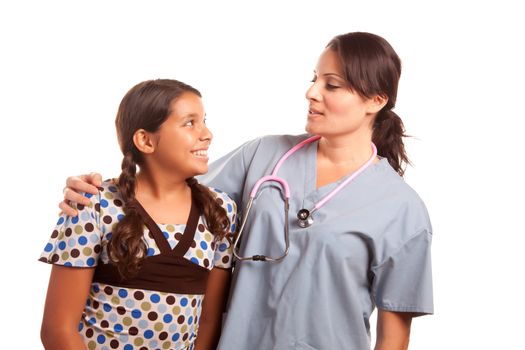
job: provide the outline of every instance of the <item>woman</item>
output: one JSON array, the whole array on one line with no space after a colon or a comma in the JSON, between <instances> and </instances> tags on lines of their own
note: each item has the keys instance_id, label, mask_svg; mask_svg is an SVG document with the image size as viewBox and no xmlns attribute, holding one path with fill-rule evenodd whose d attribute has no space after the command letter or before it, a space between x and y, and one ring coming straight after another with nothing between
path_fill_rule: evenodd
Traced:
<instances>
[{"instance_id":1,"label":"woman","mask_svg":"<svg viewBox=\"0 0 525 350\"><path fill-rule=\"evenodd\" d=\"M370 349L369 316L378 307L376 350L407 349L412 317L433 312L430 252L432 230L425 206L419 197L403 180L404 165L409 161L403 145L404 129L401 119L393 112L401 69L400 59L387 41L376 35L358 32L338 36L331 40L319 58L312 85L306 93L309 107L306 129L309 135L263 137L247 143L214 163L202 181L225 190L243 209L250 202L251 190L261 177L272 174L285 180L290 186L289 217L283 215L281 185L271 182L263 183L243 224L237 256L254 260L237 260L231 295L218 349ZM70 178L67 183L70 188L89 190L82 178ZM300 147L282 163L280 158L299 143ZM69 188L65 193L65 200L77 200L75 193ZM97 177L87 176L87 180L97 183ZM61 208L68 211L67 202L61 202ZM289 253L281 259L287 249L289 239ZM274 258L277 262L261 261ZM283 233L288 228L289 238Z\"/></svg>"},{"instance_id":2,"label":"woman","mask_svg":"<svg viewBox=\"0 0 525 350\"><path fill-rule=\"evenodd\" d=\"M204 122L204 112L199 91L185 84L174 80L154 80L140 83L131 89L122 100L116 118L117 135L123 155L122 172L117 180L106 180L93 195L87 193L85 205L77 205L78 215L61 217L39 260L53 264L44 313L41 336L45 349L210 349L216 346L220 329L221 319L229 284L231 261L228 237L234 229L235 203L222 192L200 185L193 177L207 172L207 150L213 137Z\"/></svg>"}]
</instances>

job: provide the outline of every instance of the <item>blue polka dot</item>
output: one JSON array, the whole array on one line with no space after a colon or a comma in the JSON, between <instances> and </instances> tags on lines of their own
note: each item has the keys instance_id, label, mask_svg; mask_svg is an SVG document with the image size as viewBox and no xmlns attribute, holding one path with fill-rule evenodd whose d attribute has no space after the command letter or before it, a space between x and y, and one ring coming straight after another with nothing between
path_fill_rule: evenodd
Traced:
<instances>
[{"instance_id":1,"label":"blue polka dot","mask_svg":"<svg viewBox=\"0 0 525 350\"><path fill-rule=\"evenodd\" d=\"M140 318L142 314L140 310L136 309L133 309L131 313L132 317L136 319Z\"/></svg>"},{"instance_id":2,"label":"blue polka dot","mask_svg":"<svg viewBox=\"0 0 525 350\"><path fill-rule=\"evenodd\" d=\"M92 234L91 234L89 238L92 243L98 243L100 240L100 238L98 234L94 233Z\"/></svg>"},{"instance_id":3,"label":"blue polka dot","mask_svg":"<svg viewBox=\"0 0 525 350\"><path fill-rule=\"evenodd\" d=\"M149 347L152 348L153 348L157 349L158 343L159 342L155 340L151 340L149 343Z\"/></svg>"},{"instance_id":4,"label":"blue polka dot","mask_svg":"<svg viewBox=\"0 0 525 350\"><path fill-rule=\"evenodd\" d=\"M83 195L87 198L90 198L94 195L90 193L86 193Z\"/></svg>"},{"instance_id":5,"label":"blue polka dot","mask_svg":"<svg viewBox=\"0 0 525 350\"><path fill-rule=\"evenodd\" d=\"M89 266L94 266L95 262L95 259L91 257L87 259L86 264Z\"/></svg>"},{"instance_id":6,"label":"blue polka dot","mask_svg":"<svg viewBox=\"0 0 525 350\"><path fill-rule=\"evenodd\" d=\"M198 264L199 264L199 262L197 258L193 257L190 259L193 263Z\"/></svg>"},{"instance_id":7,"label":"blue polka dot","mask_svg":"<svg viewBox=\"0 0 525 350\"><path fill-rule=\"evenodd\" d=\"M123 219L125 216L124 214L119 214L117 217L117 218L119 221Z\"/></svg>"},{"instance_id":8,"label":"blue polka dot","mask_svg":"<svg viewBox=\"0 0 525 350\"><path fill-rule=\"evenodd\" d=\"M106 303L104 303L103 307L104 311L109 312L110 312L112 308L110 307L112 306Z\"/></svg>"},{"instance_id":9,"label":"blue polka dot","mask_svg":"<svg viewBox=\"0 0 525 350\"><path fill-rule=\"evenodd\" d=\"M110 240L112 236L112 232L111 232L107 234L106 237L107 240Z\"/></svg>"},{"instance_id":10,"label":"blue polka dot","mask_svg":"<svg viewBox=\"0 0 525 350\"><path fill-rule=\"evenodd\" d=\"M155 250L152 248L148 248L147 252L147 256L153 256L155 254Z\"/></svg>"},{"instance_id":11,"label":"blue polka dot","mask_svg":"<svg viewBox=\"0 0 525 350\"><path fill-rule=\"evenodd\" d=\"M109 186L108 189L110 192L115 192L113 193L117 192L117 188L114 186Z\"/></svg>"},{"instance_id":12,"label":"blue polka dot","mask_svg":"<svg viewBox=\"0 0 525 350\"><path fill-rule=\"evenodd\" d=\"M115 332L122 332L123 328L124 327L120 324L115 324L114 329Z\"/></svg>"},{"instance_id":13,"label":"blue polka dot","mask_svg":"<svg viewBox=\"0 0 525 350\"><path fill-rule=\"evenodd\" d=\"M228 248L228 245L225 243L221 243L223 244L220 244L219 249L222 253L223 252Z\"/></svg>"},{"instance_id":14,"label":"blue polka dot","mask_svg":"<svg viewBox=\"0 0 525 350\"><path fill-rule=\"evenodd\" d=\"M153 294L150 296L150 300L154 303L158 303L160 300L160 296L157 294Z\"/></svg>"},{"instance_id":15,"label":"blue polka dot","mask_svg":"<svg viewBox=\"0 0 525 350\"><path fill-rule=\"evenodd\" d=\"M123 298L127 297L128 293L125 289L120 289L118 292L119 297Z\"/></svg>"},{"instance_id":16,"label":"blue polka dot","mask_svg":"<svg viewBox=\"0 0 525 350\"><path fill-rule=\"evenodd\" d=\"M236 230L236 224L232 224L231 227L231 232L235 232Z\"/></svg>"},{"instance_id":17,"label":"blue polka dot","mask_svg":"<svg viewBox=\"0 0 525 350\"><path fill-rule=\"evenodd\" d=\"M81 211L80 218L85 221L89 221L91 217L92 217L90 213L86 211L83 211L82 213Z\"/></svg>"},{"instance_id":18,"label":"blue polka dot","mask_svg":"<svg viewBox=\"0 0 525 350\"><path fill-rule=\"evenodd\" d=\"M190 324L190 326L193 322L193 318L191 315L188 319L188 324Z\"/></svg>"},{"instance_id":19,"label":"blue polka dot","mask_svg":"<svg viewBox=\"0 0 525 350\"><path fill-rule=\"evenodd\" d=\"M219 189L214 189L215 192L220 193L224 193Z\"/></svg>"},{"instance_id":20,"label":"blue polka dot","mask_svg":"<svg viewBox=\"0 0 525 350\"><path fill-rule=\"evenodd\" d=\"M201 241L200 245L203 250L206 250L208 247L207 243L205 241Z\"/></svg>"},{"instance_id":21,"label":"blue polka dot","mask_svg":"<svg viewBox=\"0 0 525 350\"><path fill-rule=\"evenodd\" d=\"M52 251L54 246L52 245L54 244L48 243L47 244L44 249L45 252L49 252Z\"/></svg>"},{"instance_id":22,"label":"blue polka dot","mask_svg":"<svg viewBox=\"0 0 525 350\"><path fill-rule=\"evenodd\" d=\"M64 266L69 267L73 266L72 265L72 263L70 262L66 262L65 261Z\"/></svg>"},{"instance_id":23,"label":"blue polka dot","mask_svg":"<svg viewBox=\"0 0 525 350\"><path fill-rule=\"evenodd\" d=\"M180 303L182 306L186 306L188 303L188 299L184 297L184 298L181 299Z\"/></svg>"},{"instance_id":24,"label":"blue polka dot","mask_svg":"<svg viewBox=\"0 0 525 350\"><path fill-rule=\"evenodd\" d=\"M233 209L233 206L229 203L227 205L227 210L229 214Z\"/></svg>"},{"instance_id":25,"label":"blue polka dot","mask_svg":"<svg viewBox=\"0 0 525 350\"><path fill-rule=\"evenodd\" d=\"M117 314L115 313L110 313L108 317L108 320L112 323L116 323L117 321Z\"/></svg>"},{"instance_id":26,"label":"blue polka dot","mask_svg":"<svg viewBox=\"0 0 525 350\"><path fill-rule=\"evenodd\" d=\"M172 337L172 341L176 341L180 338L180 334L179 333L175 333Z\"/></svg>"},{"instance_id":27,"label":"blue polka dot","mask_svg":"<svg viewBox=\"0 0 525 350\"><path fill-rule=\"evenodd\" d=\"M144 333L144 337L147 339L151 339L152 338L154 334L152 330L146 330Z\"/></svg>"},{"instance_id":28,"label":"blue polka dot","mask_svg":"<svg viewBox=\"0 0 525 350\"><path fill-rule=\"evenodd\" d=\"M100 285L97 284L93 285L93 289L94 293L98 293L100 290L99 286Z\"/></svg>"},{"instance_id":29,"label":"blue polka dot","mask_svg":"<svg viewBox=\"0 0 525 350\"><path fill-rule=\"evenodd\" d=\"M165 316L164 314L163 321L166 323L170 323L173 319L172 315L168 314L166 314Z\"/></svg>"},{"instance_id":30,"label":"blue polka dot","mask_svg":"<svg viewBox=\"0 0 525 350\"><path fill-rule=\"evenodd\" d=\"M70 238L68 241L68 246L71 247L75 247L77 243L77 240L74 238Z\"/></svg>"},{"instance_id":31,"label":"blue polka dot","mask_svg":"<svg viewBox=\"0 0 525 350\"><path fill-rule=\"evenodd\" d=\"M60 217L57 222L57 225L59 225L63 224L65 220L64 217Z\"/></svg>"},{"instance_id":32,"label":"blue polka dot","mask_svg":"<svg viewBox=\"0 0 525 350\"><path fill-rule=\"evenodd\" d=\"M79 332L82 331L82 330L84 327L82 320L79 324L78 329Z\"/></svg>"},{"instance_id":33,"label":"blue polka dot","mask_svg":"<svg viewBox=\"0 0 525 350\"><path fill-rule=\"evenodd\" d=\"M78 215L74 217L71 219L71 221L73 224L77 224L79 220Z\"/></svg>"},{"instance_id":34,"label":"blue polka dot","mask_svg":"<svg viewBox=\"0 0 525 350\"><path fill-rule=\"evenodd\" d=\"M104 343L106 339L104 335L100 334L97 338L97 342L100 344L103 344Z\"/></svg>"},{"instance_id":35,"label":"blue polka dot","mask_svg":"<svg viewBox=\"0 0 525 350\"><path fill-rule=\"evenodd\" d=\"M78 243L83 246L84 245L86 245L88 241L86 237L83 236L79 237L78 242Z\"/></svg>"},{"instance_id":36,"label":"blue polka dot","mask_svg":"<svg viewBox=\"0 0 525 350\"><path fill-rule=\"evenodd\" d=\"M60 241L62 242L59 242L58 247L60 250L64 250L66 247L66 243L64 241Z\"/></svg>"},{"instance_id":37,"label":"blue polka dot","mask_svg":"<svg viewBox=\"0 0 525 350\"><path fill-rule=\"evenodd\" d=\"M96 318L93 317L89 319L88 322L90 325L94 325L96 322Z\"/></svg>"},{"instance_id":38,"label":"blue polka dot","mask_svg":"<svg viewBox=\"0 0 525 350\"><path fill-rule=\"evenodd\" d=\"M133 346L129 344L126 344L123 349L126 350L133 350Z\"/></svg>"},{"instance_id":39,"label":"blue polka dot","mask_svg":"<svg viewBox=\"0 0 525 350\"><path fill-rule=\"evenodd\" d=\"M104 208L108 207L109 204L107 200L103 199L101 199L100 204L101 207Z\"/></svg>"},{"instance_id":40,"label":"blue polka dot","mask_svg":"<svg viewBox=\"0 0 525 350\"><path fill-rule=\"evenodd\" d=\"M169 239L169 235L168 232L164 231L163 230L163 234L166 239Z\"/></svg>"},{"instance_id":41,"label":"blue polka dot","mask_svg":"<svg viewBox=\"0 0 525 350\"><path fill-rule=\"evenodd\" d=\"M109 213L112 215L116 214L117 213L117 209L114 207L110 207L109 209Z\"/></svg>"},{"instance_id":42,"label":"blue polka dot","mask_svg":"<svg viewBox=\"0 0 525 350\"><path fill-rule=\"evenodd\" d=\"M140 321L139 319L138 325L140 329L147 329L148 325L148 321L147 321L143 319L141 319Z\"/></svg>"},{"instance_id":43,"label":"blue polka dot","mask_svg":"<svg viewBox=\"0 0 525 350\"><path fill-rule=\"evenodd\" d=\"M84 267L84 261L82 260L77 260L74 262L74 266L79 267Z\"/></svg>"}]
</instances>

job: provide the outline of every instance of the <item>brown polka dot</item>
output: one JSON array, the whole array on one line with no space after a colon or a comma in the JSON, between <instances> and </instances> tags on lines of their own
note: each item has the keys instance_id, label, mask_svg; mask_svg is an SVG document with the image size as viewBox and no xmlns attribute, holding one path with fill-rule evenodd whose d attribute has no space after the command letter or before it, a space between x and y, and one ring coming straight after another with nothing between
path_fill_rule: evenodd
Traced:
<instances>
[{"instance_id":1,"label":"brown polka dot","mask_svg":"<svg viewBox=\"0 0 525 350\"><path fill-rule=\"evenodd\" d=\"M185 333L182 338L183 341L186 341L188 339L189 335L188 333Z\"/></svg>"},{"instance_id":2,"label":"brown polka dot","mask_svg":"<svg viewBox=\"0 0 525 350\"><path fill-rule=\"evenodd\" d=\"M101 252L101 245L97 244L93 249L96 254L97 252L97 254Z\"/></svg>"},{"instance_id":3,"label":"brown polka dot","mask_svg":"<svg viewBox=\"0 0 525 350\"><path fill-rule=\"evenodd\" d=\"M204 232L205 230L205 228L203 224L199 224L198 226L198 230L201 232Z\"/></svg>"},{"instance_id":4,"label":"brown polka dot","mask_svg":"<svg viewBox=\"0 0 525 350\"><path fill-rule=\"evenodd\" d=\"M138 334L138 328L134 327L130 327L128 331L130 335L132 335L133 336Z\"/></svg>"},{"instance_id":5,"label":"brown polka dot","mask_svg":"<svg viewBox=\"0 0 525 350\"><path fill-rule=\"evenodd\" d=\"M94 309L98 309L99 305L100 305L98 301L94 300L93 299L93 304L92 304Z\"/></svg>"},{"instance_id":6,"label":"brown polka dot","mask_svg":"<svg viewBox=\"0 0 525 350\"><path fill-rule=\"evenodd\" d=\"M76 258L79 256L80 256L80 252L79 250L75 248L76 249L72 249L70 253L71 257Z\"/></svg>"},{"instance_id":7,"label":"brown polka dot","mask_svg":"<svg viewBox=\"0 0 525 350\"><path fill-rule=\"evenodd\" d=\"M180 241L182 237L182 233L180 232L176 232L174 236L176 240Z\"/></svg>"},{"instance_id":8,"label":"brown polka dot","mask_svg":"<svg viewBox=\"0 0 525 350\"><path fill-rule=\"evenodd\" d=\"M148 315L148 319L152 321L156 320L158 318L158 314L157 313L152 311L153 312L149 312Z\"/></svg>"},{"instance_id":9,"label":"brown polka dot","mask_svg":"<svg viewBox=\"0 0 525 350\"><path fill-rule=\"evenodd\" d=\"M112 217L108 215L107 215L103 217L103 222L107 224L110 224L112 221Z\"/></svg>"},{"instance_id":10,"label":"brown polka dot","mask_svg":"<svg viewBox=\"0 0 525 350\"><path fill-rule=\"evenodd\" d=\"M120 207L124 204L123 203L121 200L117 199L115 199L113 203L114 203L115 206Z\"/></svg>"},{"instance_id":11,"label":"brown polka dot","mask_svg":"<svg viewBox=\"0 0 525 350\"><path fill-rule=\"evenodd\" d=\"M222 262L224 263L228 263L230 261L230 257L229 256L225 256L222 258Z\"/></svg>"},{"instance_id":12,"label":"brown polka dot","mask_svg":"<svg viewBox=\"0 0 525 350\"><path fill-rule=\"evenodd\" d=\"M185 320L185 319L184 315L180 315L177 319L177 321L179 324L183 324Z\"/></svg>"},{"instance_id":13,"label":"brown polka dot","mask_svg":"<svg viewBox=\"0 0 525 350\"><path fill-rule=\"evenodd\" d=\"M197 302L197 300L196 299L192 299L191 306L194 307L196 306Z\"/></svg>"},{"instance_id":14,"label":"brown polka dot","mask_svg":"<svg viewBox=\"0 0 525 350\"><path fill-rule=\"evenodd\" d=\"M191 247L194 248L196 248L196 242L194 239L192 243L191 242Z\"/></svg>"},{"instance_id":15,"label":"brown polka dot","mask_svg":"<svg viewBox=\"0 0 525 350\"><path fill-rule=\"evenodd\" d=\"M146 347L142 347L138 350L150 350Z\"/></svg>"},{"instance_id":16,"label":"brown polka dot","mask_svg":"<svg viewBox=\"0 0 525 350\"><path fill-rule=\"evenodd\" d=\"M53 254L51 258L51 262L54 263L58 262L60 258L58 254L54 253L56 254Z\"/></svg>"},{"instance_id":17,"label":"brown polka dot","mask_svg":"<svg viewBox=\"0 0 525 350\"><path fill-rule=\"evenodd\" d=\"M161 332L159 335L159 339L161 340L163 340L167 339L168 335L168 333L164 331L165 332Z\"/></svg>"},{"instance_id":18,"label":"brown polka dot","mask_svg":"<svg viewBox=\"0 0 525 350\"><path fill-rule=\"evenodd\" d=\"M120 315L124 315L126 312L125 308L122 306L118 306L117 309L117 313Z\"/></svg>"},{"instance_id":19,"label":"brown polka dot","mask_svg":"<svg viewBox=\"0 0 525 350\"><path fill-rule=\"evenodd\" d=\"M101 204L97 203L95 205L95 211L100 212L100 205Z\"/></svg>"},{"instance_id":20,"label":"brown polka dot","mask_svg":"<svg viewBox=\"0 0 525 350\"><path fill-rule=\"evenodd\" d=\"M148 234L149 238L154 239L152 232L148 232Z\"/></svg>"},{"instance_id":21,"label":"brown polka dot","mask_svg":"<svg viewBox=\"0 0 525 350\"><path fill-rule=\"evenodd\" d=\"M136 300L142 300L144 297L144 293L140 291L135 291L133 295Z\"/></svg>"},{"instance_id":22,"label":"brown polka dot","mask_svg":"<svg viewBox=\"0 0 525 350\"><path fill-rule=\"evenodd\" d=\"M109 322L106 320L102 320L100 324L102 328L108 328L109 326Z\"/></svg>"},{"instance_id":23,"label":"brown polka dot","mask_svg":"<svg viewBox=\"0 0 525 350\"><path fill-rule=\"evenodd\" d=\"M87 329L85 334L87 338L91 338L94 334L94 333L93 329L89 328Z\"/></svg>"},{"instance_id":24,"label":"brown polka dot","mask_svg":"<svg viewBox=\"0 0 525 350\"><path fill-rule=\"evenodd\" d=\"M44 257L40 257L38 260L42 262L48 263L50 261L48 259Z\"/></svg>"},{"instance_id":25,"label":"brown polka dot","mask_svg":"<svg viewBox=\"0 0 525 350\"><path fill-rule=\"evenodd\" d=\"M72 229L71 228L67 228L64 233L66 237L70 237L72 233Z\"/></svg>"},{"instance_id":26,"label":"brown polka dot","mask_svg":"<svg viewBox=\"0 0 525 350\"><path fill-rule=\"evenodd\" d=\"M111 348L116 349L119 347L119 343L116 339L112 339L114 340L111 340L110 345Z\"/></svg>"},{"instance_id":27,"label":"brown polka dot","mask_svg":"<svg viewBox=\"0 0 525 350\"><path fill-rule=\"evenodd\" d=\"M208 258L204 259L203 263L205 267L209 267L210 264L208 259L206 259Z\"/></svg>"},{"instance_id":28,"label":"brown polka dot","mask_svg":"<svg viewBox=\"0 0 525 350\"><path fill-rule=\"evenodd\" d=\"M167 304L172 305L176 302L176 301L175 297L171 296L168 296L166 299Z\"/></svg>"},{"instance_id":29,"label":"brown polka dot","mask_svg":"<svg viewBox=\"0 0 525 350\"><path fill-rule=\"evenodd\" d=\"M55 238L57 237L59 232L57 231L59 230L54 230L51 235L51 238ZM67 232L67 229L66 230Z\"/></svg>"},{"instance_id":30,"label":"brown polka dot","mask_svg":"<svg viewBox=\"0 0 525 350\"><path fill-rule=\"evenodd\" d=\"M84 227L87 232L92 232L94 229L94 225L90 223L86 223L86 225Z\"/></svg>"},{"instance_id":31,"label":"brown polka dot","mask_svg":"<svg viewBox=\"0 0 525 350\"><path fill-rule=\"evenodd\" d=\"M108 295L112 295L113 291L113 288L109 286L107 286L104 288L104 292Z\"/></svg>"},{"instance_id":32,"label":"brown polka dot","mask_svg":"<svg viewBox=\"0 0 525 350\"><path fill-rule=\"evenodd\" d=\"M216 246L215 242L212 242L211 244L211 248L214 252L215 250L215 244Z\"/></svg>"},{"instance_id":33,"label":"brown polka dot","mask_svg":"<svg viewBox=\"0 0 525 350\"><path fill-rule=\"evenodd\" d=\"M77 204L77 208L78 210L82 210L86 207L85 206L81 204Z\"/></svg>"}]
</instances>

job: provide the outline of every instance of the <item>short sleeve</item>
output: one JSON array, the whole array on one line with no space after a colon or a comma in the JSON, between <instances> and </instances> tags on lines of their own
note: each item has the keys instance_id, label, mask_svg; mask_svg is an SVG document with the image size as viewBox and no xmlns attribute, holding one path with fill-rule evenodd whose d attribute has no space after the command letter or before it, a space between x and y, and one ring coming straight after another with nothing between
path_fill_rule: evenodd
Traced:
<instances>
[{"instance_id":1,"label":"short sleeve","mask_svg":"<svg viewBox=\"0 0 525 350\"><path fill-rule=\"evenodd\" d=\"M215 245L214 260L214 267L228 269L232 267L233 256L232 245L232 241L236 228L236 212L237 214L236 204L227 194L217 189L213 189L217 197L218 202L221 204L226 211L230 223L229 234L220 240L219 239Z\"/></svg>"},{"instance_id":2,"label":"short sleeve","mask_svg":"<svg viewBox=\"0 0 525 350\"><path fill-rule=\"evenodd\" d=\"M99 195L83 194L87 197L91 199L89 206L77 205L78 216L73 217L64 215L60 216L53 232L40 257L40 261L52 264L77 267L96 267L101 249L102 234L100 227L99 212L95 210L96 206L100 201Z\"/></svg>"},{"instance_id":3,"label":"short sleeve","mask_svg":"<svg viewBox=\"0 0 525 350\"><path fill-rule=\"evenodd\" d=\"M432 276L431 259L431 247L432 235L430 231L425 229L411 238L404 244L393 254L376 267L372 268L373 273L372 294L379 309L398 312L411 312L419 314L433 314L433 306Z\"/></svg>"}]
</instances>

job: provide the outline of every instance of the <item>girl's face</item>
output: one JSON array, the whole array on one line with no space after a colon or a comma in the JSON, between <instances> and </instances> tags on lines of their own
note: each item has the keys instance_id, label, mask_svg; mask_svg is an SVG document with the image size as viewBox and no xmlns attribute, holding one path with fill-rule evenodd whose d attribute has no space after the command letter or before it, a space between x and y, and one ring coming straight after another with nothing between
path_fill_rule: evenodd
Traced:
<instances>
[{"instance_id":1,"label":"girl's face","mask_svg":"<svg viewBox=\"0 0 525 350\"><path fill-rule=\"evenodd\" d=\"M151 155L159 166L176 174L181 175L186 178L206 173L208 169L208 149L212 139L212 134L207 127L205 123L205 114L201 98L195 94L190 92L185 92L170 104L170 115L155 134L156 141L155 150Z\"/></svg>"},{"instance_id":2,"label":"girl's face","mask_svg":"<svg viewBox=\"0 0 525 350\"><path fill-rule=\"evenodd\" d=\"M313 85L306 91L306 97L309 103L308 117L306 127L307 133L316 134L323 136L351 134L356 132L371 132L372 128L373 117L377 112L373 99L367 99L352 91L348 86L345 80L341 64L335 51L327 48L321 55L314 73Z\"/></svg>"}]
</instances>

